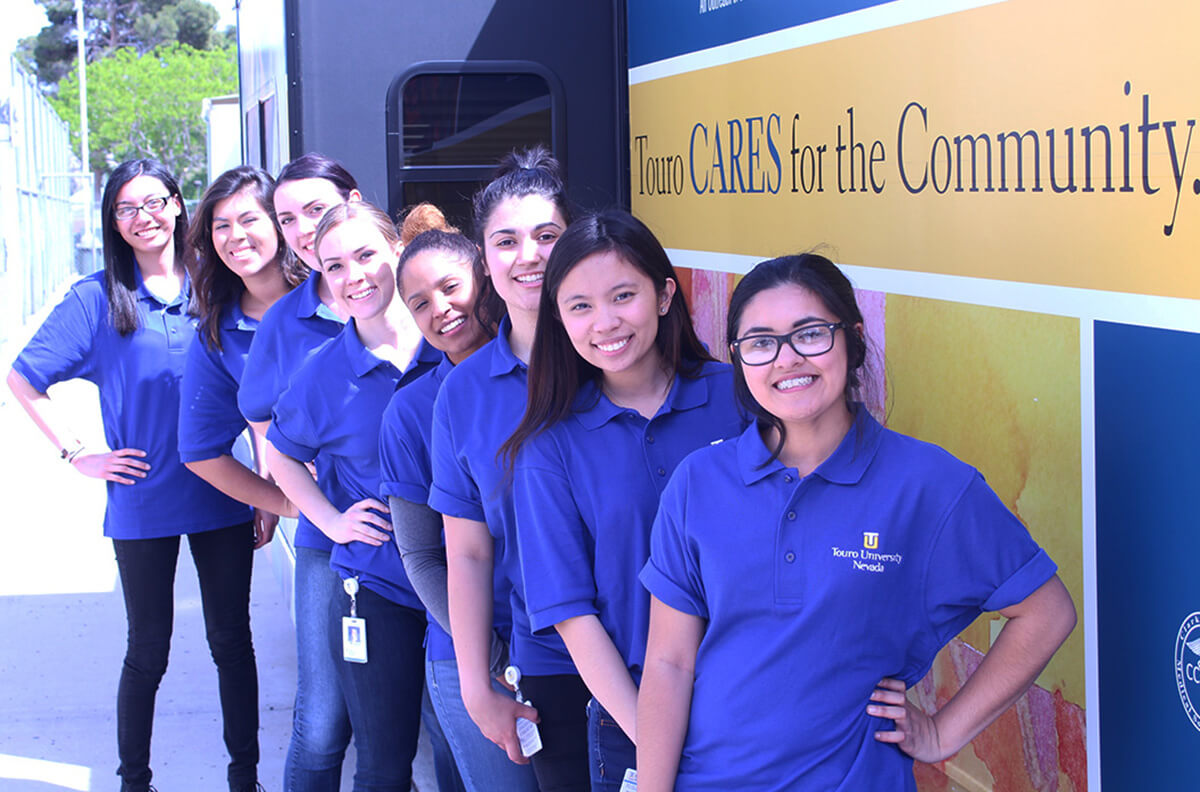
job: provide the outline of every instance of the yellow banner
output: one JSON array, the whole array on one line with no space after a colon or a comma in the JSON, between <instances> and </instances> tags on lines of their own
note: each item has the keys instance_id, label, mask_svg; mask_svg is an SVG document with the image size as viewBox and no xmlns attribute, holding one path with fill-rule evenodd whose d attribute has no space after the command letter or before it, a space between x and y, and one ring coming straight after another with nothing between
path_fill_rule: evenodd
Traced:
<instances>
[{"instance_id":1,"label":"yellow banner","mask_svg":"<svg viewBox=\"0 0 1200 792\"><path fill-rule=\"evenodd\" d=\"M631 188L634 211L654 229L667 247L756 255L776 255L828 243L846 264L1155 295L1200 299L1200 134L1194 134L1200 106L1199 4L1155 2L1134 5L1110 0L1011 0L998 4L631 85Z\"/></svg>"}]
</instances>

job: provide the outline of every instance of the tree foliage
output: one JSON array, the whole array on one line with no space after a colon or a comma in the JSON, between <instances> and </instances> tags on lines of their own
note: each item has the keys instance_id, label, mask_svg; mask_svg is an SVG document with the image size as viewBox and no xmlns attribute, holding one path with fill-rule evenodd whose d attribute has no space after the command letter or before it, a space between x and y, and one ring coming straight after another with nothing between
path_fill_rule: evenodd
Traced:
<instances>
[{"instance_id":1,"label":"tree foliage","mask_svg":"<svg viewBox=\"0 0 1200 792\"><path fill-rule=\"evenodd\" d=\"M210 4L202 0L84 0L85 55L89 64L129 46L142 55L161 45L177 42L202 50L223 48L228 42L228 35L215 31L220 13ZM22 40L17 46L17 55L31 71L35 71L46 93L53 93L56 86L71 69L77 56L77 36L74 0L36 0L46 11L49 24L36 35Z\"/></svg>"},{"instance_id":2,"label":"tree foliage","mask_svg":"<svg viewBox=\"0 0 1200 792\"><path fill-rule=\"evenodd\" d=\"M87 66L87 83L91 169L104 173L120 161L138 157L153 157L163 162L178 178L186 197L195 197L206 182L206 129L201 115L202 99L237 92L237 67L235 50L231 47L214 50L199 50L185 44L162 45L142 55L133 47L124 47ZM79 127L78 69L73 68L61 84L57 96L49 98L62 117L70 124L73 138L78 145Z\"/></svg>"}]
</instances>

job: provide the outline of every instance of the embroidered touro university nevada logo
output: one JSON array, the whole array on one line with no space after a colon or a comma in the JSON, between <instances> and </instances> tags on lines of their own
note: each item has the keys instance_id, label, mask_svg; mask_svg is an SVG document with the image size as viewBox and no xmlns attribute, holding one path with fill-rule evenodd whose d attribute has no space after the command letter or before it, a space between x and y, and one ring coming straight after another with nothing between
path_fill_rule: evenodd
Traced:
<instances>
[{"instance_id":1,"label":"embroidered touro university nevada logo","mask_svg":"<svg viewBox=\"0 0 1200 792\"><path fill-rule=\"evenodd\" d=\"M1200 612L1193 612L1182 622L1177 637L1174 654L1176 682L1181 701L1187 716L1194 727L1200 730L1200 658Z\"/></svg>"},{"instance_id":2,"label":"embroidered touro university nevada logo","mask_svg":"<svg viewBox=\"0 0 1200 792\"><path fill-rule=\"evenodd\" d=\"M863 537L863 547L866 549L878 549L879 543L879 534L876 532L864 532Z\"/></svg>"}]
</instances>

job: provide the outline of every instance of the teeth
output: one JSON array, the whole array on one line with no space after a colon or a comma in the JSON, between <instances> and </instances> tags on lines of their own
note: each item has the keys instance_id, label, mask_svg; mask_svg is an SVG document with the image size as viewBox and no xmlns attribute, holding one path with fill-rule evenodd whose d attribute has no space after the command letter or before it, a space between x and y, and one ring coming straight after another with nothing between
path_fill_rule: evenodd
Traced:
<instances>
[{"instance_id":1,"label":"teeth","mask_svg":"<svg viewBox=\"0 0 1200 792\"><path fill-rule=\"evenodd\" d=\"M540 283L544 277L544 273L539 272L537 273L531 273L520 275L515 278L518 282L525 284Z\"/></svg>"},{"instance_id":2,"label":"teeth","mask_svg":"<svg viewBox=\"0 0 1200 792\"><path fill-rule=\"evenodd\" d=\"M621 349L627 345L630 339L626 338L619 341L603 344L595 344L601 350L609 353L617 351Z\"/></svg>"},{"instance_id":3,"label":"teeth","mask_svg":"<svg viewBox=\"0 0 1200 792\"><path fill-rule=\"evenodd\" d=\"M369 296L375 292L376 288L372 286L355 293L348 295L348 299L353 300L360 300Z\"/></svg>"},{"instance_id":4,"label":"teeth","mask_svg":"<svg viewBox=\"0 0 1200 792\"><path fill-rule=\"evenodd\" d=\"M466 316L461 316L444 325L439 331L439 334L445 334L450 332L462 325L466 320Z\"/></svg>"},{"instance_id":5,"label":"teeth","mask_svg":"<svg viewBox=\"0 0 1200 792\"><path fill-rule=\"evenodd\" d=\"M816 378L811 375L786 379L776 384L775 387L781 390L786 390L791 388L807 386L811 384Z\"/></svg>"}]
</instances>

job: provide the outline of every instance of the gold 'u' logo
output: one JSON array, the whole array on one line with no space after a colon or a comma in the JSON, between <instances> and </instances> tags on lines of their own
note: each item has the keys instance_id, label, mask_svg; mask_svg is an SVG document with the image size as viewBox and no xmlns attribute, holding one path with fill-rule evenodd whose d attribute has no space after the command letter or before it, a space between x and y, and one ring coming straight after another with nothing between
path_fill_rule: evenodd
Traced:
<instances>
[{"instance_id":1,"label":"gold 'u' logo","mask_svg":"<svg viewBox=\"0 0 1200 792\"><path fill-rule=\"evenodd\" d=\"M863 537L863 546L867 549L877 549L878 547L879 534L876 532L864 532Z\"/></svg>"}]
</instances>

